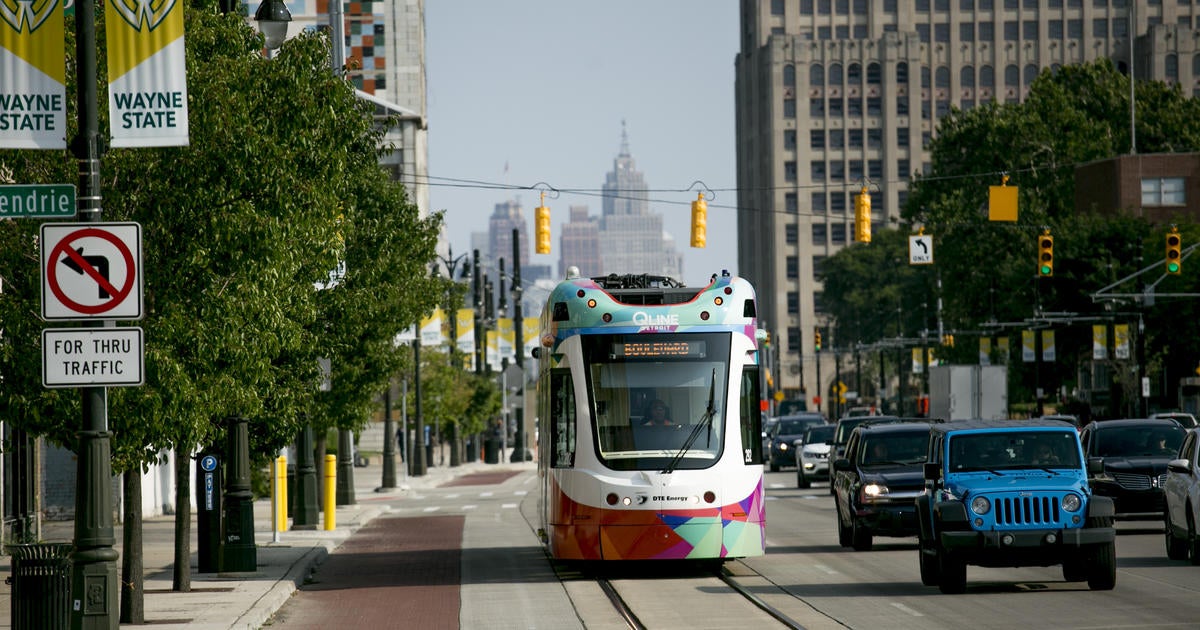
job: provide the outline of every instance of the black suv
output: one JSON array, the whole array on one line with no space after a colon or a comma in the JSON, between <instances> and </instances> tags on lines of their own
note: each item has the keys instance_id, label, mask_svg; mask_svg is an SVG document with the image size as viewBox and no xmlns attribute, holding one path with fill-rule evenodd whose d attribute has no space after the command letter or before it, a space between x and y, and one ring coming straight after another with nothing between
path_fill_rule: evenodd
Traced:
<instances>
[{"instance_id":1,"label":"black suv","mask_svg":"<svg viewBox=\"0 0 1200 630\"><path fill-rule=\"evenodd\" d=\"M802 413L780 417L769 435L770 439L769 456L769 468L771 472L778 472L782 466L794 466L796 462L795 451L798 442L802 442L805 432L809 426L822 424L826 423L824 416L819 413Z\"/></svg>"},{"instance_id":2,"label":"black suv","mask_svg":"<svg viewBox=\"0 0 1200 630\"><path fill-rule=\"evenodd\" d=\"M1117 516L1161 520L1165 506L1162 483L1165 479L1168 462L1175 458L1186 432L1174 419L1138 419L1106 420L1089 423L1083 430L1080 436L1085 455L1089 460L1099 459L1102 470L1090 477L1089 482L1096 495L1112 497Z\"/></svg>"},{"instance_id":3,"label":"black suv","mask_svg":"<svg viewBox=\"0 0 1200 630\"><path fill-rule=\"evenodd\" d=\"M918 529L914 500L924 493L923 465L927 457L930 429L929 423L885 423L861 425L853 431L847 443L844 456L833 461L832 486L835 499L839 544L861 551L872 549L874 536L904 537L917 535Z\"/></svg>"}]
</instances>

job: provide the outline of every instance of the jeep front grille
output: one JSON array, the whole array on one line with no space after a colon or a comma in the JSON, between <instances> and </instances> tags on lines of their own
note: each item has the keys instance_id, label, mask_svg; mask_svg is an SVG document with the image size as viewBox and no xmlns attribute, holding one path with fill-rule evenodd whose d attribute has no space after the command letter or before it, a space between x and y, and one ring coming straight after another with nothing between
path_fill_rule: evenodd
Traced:
<instances>
[{"instance_id":1,"label":"jeep front grille","mask_svg":"<svg viewBox=\"0 0 1200 630\"><path fill-rule=\"evenodd\" d=\"M995 501L995 517L997 525L1006 526L1039 525L1057 525L1060 521L1059 501L1054 496L1022 496L1000 498Z\"/></svg>"}]
</instances>

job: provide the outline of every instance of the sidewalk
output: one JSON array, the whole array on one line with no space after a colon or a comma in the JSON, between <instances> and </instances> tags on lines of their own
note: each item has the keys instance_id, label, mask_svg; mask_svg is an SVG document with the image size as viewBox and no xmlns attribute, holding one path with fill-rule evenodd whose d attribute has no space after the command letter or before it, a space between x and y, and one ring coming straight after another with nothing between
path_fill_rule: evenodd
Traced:
<instances>
[{"instance_id":1,"label":"sidewalk","mask_svg":"<svg viewBox=\"0 0 1200 630\"><path fill-rule=\"evenodd\" d=\"M376 492L382 477L382 468L377 458L370 466L354 469L356 504L336 507L335 530L286 531L279 534L279 542L274 542L269 497L254 503L257 570L252 574L196 574L196 529L194 517L191 529L191 591L186 593L172 592L172 568L174 553L174 516L147 518L143 525L143 557L145 581L145 622L159 630L191 629L196 630L258 629L282 606L325 558L358 529L387 510L384 500L402 499L468 474L534 468L535 462L488 464L480 462L465 463L457 467L431 466L425 476L405 478L402 463L397 461L397 488ZM44 536L47 541L70 541L73 535L73 522L55 522L44 525ZM10 628L10 586L0 582L0 628ZM0 574L11 575L11 557L0 557ZM119 524L115 529L116 549L121 552L122 536ZM117 571L120 580L120 562L118 558ZM325 524L322 513L320 528Z\"/></svg>"}]
</instances>

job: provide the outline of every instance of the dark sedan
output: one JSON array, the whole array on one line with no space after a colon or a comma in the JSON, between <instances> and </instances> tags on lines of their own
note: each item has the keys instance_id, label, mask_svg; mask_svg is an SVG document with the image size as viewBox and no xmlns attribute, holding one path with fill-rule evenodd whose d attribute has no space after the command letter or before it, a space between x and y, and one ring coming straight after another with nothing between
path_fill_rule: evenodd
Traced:
<instances>
[{"instance_id":1,"label":"dark sedan","mask_svg":"<svg viewBox=\"0 0 1200 630\"><path fill-rule=\"evenodd\" d=\"M808 427L827 423L824 416L818 413L803 413L780 417L770 433L769 460L769 468L771 472L778 472L783 466L792 466L796 464L795 450L802 442L804 434Z\"/></svg>"},{"instance_id":2,"label":"dark sedan","mask_svg":"<svg viewBox=\"0 0 1200 630\"><path fill-rule=\"evenodd\" d=\"M1175 420L1145 418L1097 421L1089 423L1080 435L1085 455L1090 460L1100 460L1103 472L1096 473L1088 480L1096 495L1112 497L1118 515L1128 518L1162 519L1164 507L1162 483L1166 474L1168 462L1176 457L1186 431ZM1089 470L1093 470L1095 465L1089 463Z\"/></svg>"},{"instance_id":3,"label":"dark sedan","mask_svg":"<svg viewBox=\"0 0 1200 630\"><path fill-rule=\"evenodd\" d=\"M835 500L839 543L861 551L872 549L874 536L905 537L918 535L918 526L914 500L925 492L923 465L927 458L930 430L928 422L869 424L857 427L850 435L843 457L834 460L832 484Z\"/></svg>"}]
</instances>

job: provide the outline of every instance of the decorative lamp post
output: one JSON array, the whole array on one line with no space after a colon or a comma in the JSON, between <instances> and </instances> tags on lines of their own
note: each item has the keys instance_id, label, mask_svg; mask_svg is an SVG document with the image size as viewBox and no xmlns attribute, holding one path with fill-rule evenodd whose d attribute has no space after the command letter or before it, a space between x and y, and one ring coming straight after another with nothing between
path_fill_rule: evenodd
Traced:
<instances>
[{"instance_id":1,"label":"decorative lamp post","mask_svg":"<svg viewBox=\"0 0 1200 630\"><path fill-rule=\"evenodd\" d=\"M264 35L265 45L268 50L274 50L280 48L286 37L289 23L293 20L283 0L265 0L255 12L255 19L259 24L260 32Z\"/></svg>"},{"instance_id":2,"label":"decorative lamp post","mask_svg":"<svg viewBox=\"0 0 1200 630\"><path fill-rule=\"evenodd\" d=\"M460 368L457 351L458 335L456 309L449 307L446 314L450 321L450 344L449 353L451 367ZM462 449L459 422L455 418L452 422L451 454L450 467L460 466ZM448 253L446 257L435 255L446 268L450 281L456 282L456 270L459 264L467 259L465 252L457 257L453 256L452 248L448 248ZM463 268L463 279L469 272L469 262ZM439 274L439 268L434 262L434 273ZM448 300L447 307L454 306Z\"/></svg>"}]
</instances>

